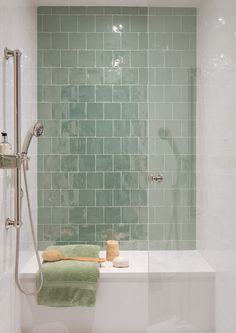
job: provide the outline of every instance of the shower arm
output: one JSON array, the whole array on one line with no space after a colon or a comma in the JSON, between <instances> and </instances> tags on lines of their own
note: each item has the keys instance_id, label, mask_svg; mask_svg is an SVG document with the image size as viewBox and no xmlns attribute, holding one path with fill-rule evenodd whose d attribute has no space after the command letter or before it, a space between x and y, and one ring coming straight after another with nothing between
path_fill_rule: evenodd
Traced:
<instances>
[{"instance_id":1,"label":"shower arm","mask_svg":"<svg viewBox=\"0 0 236 333\"><path fill-rule=\"evenodd\" d=\"M6 223L6 228L13 227L17 228L21 227L21 57L22 53L19 49L11 50L5 47L4 51L4 55L6 60L12 57L14 64L14 156L16 159L15 175L14 186L14 206L15 214L14 219L7 218Z\"/></svg>"}]
</instances>

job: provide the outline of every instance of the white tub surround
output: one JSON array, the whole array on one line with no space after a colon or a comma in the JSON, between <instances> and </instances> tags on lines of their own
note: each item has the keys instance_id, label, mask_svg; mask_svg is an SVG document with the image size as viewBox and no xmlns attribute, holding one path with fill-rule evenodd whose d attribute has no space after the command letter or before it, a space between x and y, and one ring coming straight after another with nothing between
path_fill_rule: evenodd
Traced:
<instances>
[{"instance_id":1,"label":"white tub surround","mask_svg":"<svg viewBox=\"0 0 236 333\"><path fill-rule=\"evenodd\" d=\"M126 268L114 268L111 262L104 263L100 270L100 278L98 286L96 308L51 308L37 305L34 297L22 297L22 333L49 333L75 333L143 333L148 332L149 325L152 333L179 333L179 327L175 322L185 323L185 327L192 328L188 333L202 332L212 332L214 319L214 272L197 251L154 251L149 253L144 251L121 251L120 255L130 258L130 266ZM32 258L22 270L22 279L26 287L32 288L37 268L35 258ZM100 256L104 257L105 253L101 252Z\"/></svg>"}]
</instances>

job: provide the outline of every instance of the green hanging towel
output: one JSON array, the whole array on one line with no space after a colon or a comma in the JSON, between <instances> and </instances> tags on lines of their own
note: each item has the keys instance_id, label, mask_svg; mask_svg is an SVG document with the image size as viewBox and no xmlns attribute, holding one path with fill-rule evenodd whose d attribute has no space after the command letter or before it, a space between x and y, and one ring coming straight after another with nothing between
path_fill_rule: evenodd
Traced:
<instances>
[{"instance_id":1,"label":"green hanging towel","mask_svg":"<svg viewBox=\"0 0 236 333\"><path fill-rule=\"evenodd\" d=\"M91 307L95 306L96 296L97 282L99 278L99 264L90 262L82 262L70 260L63 261L43 263L42 266L44 280L42 289L37 296L37 304L54 307L69 307L78 306ZM95 245L69 245L65 246L52 246L47 248L47 250L56 250L61 252L65 256L99 257L100 247ZM36 278L37 286L40 286L40 274L38 273Z\"/></svg>"}]
</instances>

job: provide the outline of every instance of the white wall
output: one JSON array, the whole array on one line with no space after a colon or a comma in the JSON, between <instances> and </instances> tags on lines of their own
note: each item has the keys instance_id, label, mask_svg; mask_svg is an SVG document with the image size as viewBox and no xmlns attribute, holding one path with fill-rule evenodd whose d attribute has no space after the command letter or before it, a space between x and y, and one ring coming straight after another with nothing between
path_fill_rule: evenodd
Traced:
<instances>
[{"instance_id":1,"label":"white wall","mask_svg":"<svg viewBox=\"0 0 236 333\"><path fill-rule=\"evenodd\" d=\"M24 137L28 128L37 117L36 100L36 25L36 9L32 0L0 0L0 132L6 130L9 135L9 140L12 144L14 139L13 124L13 62L11 58L7 63L3 56L4 47L6 46L13 49L18 48L23 51L22 62L22 138ZM14 278L15 242L15 230L13 229L6 231L4 226L6 218L14 216L12 187L13 175L11 171L6 171L0 170L0 315L0 333L13 333L17 332L19 321L16 316L19 313L17 292L15 286ZM36 145L35 141L30 153L34 155L30 166L31 170L29 173L32 203L35 223L36 224L37 183L36 180ZM21 264L22 266L32 250L32 246L29 242L29 233L28 220L26 220L26 210L24 205L23 215L22 242L21 251L22 257Z\"/></svg>"},{"instance_id":2,"label":"white wall","mask_svg":"<svg viewBox=\"0 0 236 333\"><path fill-rule=\"evenodd\" d=\"M236 333L236 206L236 0L205 0L199 10L198 23L198 61L199 75L197 123L197 247L209 262L216 269L216 333Z\"/></svg>"}]
</instances>

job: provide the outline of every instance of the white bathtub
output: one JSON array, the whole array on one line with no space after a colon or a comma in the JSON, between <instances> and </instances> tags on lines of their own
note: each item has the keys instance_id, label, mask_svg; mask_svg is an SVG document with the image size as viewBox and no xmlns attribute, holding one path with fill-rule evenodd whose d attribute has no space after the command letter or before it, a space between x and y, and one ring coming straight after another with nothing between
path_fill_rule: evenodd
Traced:
<instances>
[{"instance_id":1,"label":"white bathtub","mask_svg":"<svg viewBox=\"0 0 236 333\"><path fill-rule=\"evenodd\" d=\"M158 333L205 333L214 332L214 272L197 251L157 251L148 253L143 251L125 251L121 254L130 258L130 267L123 269L114 269L110 263L105 263L101 270L97 293L97 299L95 308L52 308L37 305L34 297L21 297L22 306L21 321L21 333L143 333L147 332ZM35 258L32 258L24 268L21 275L24 288L32 288L37 268Z\"/></svg>"}]
</instances>

